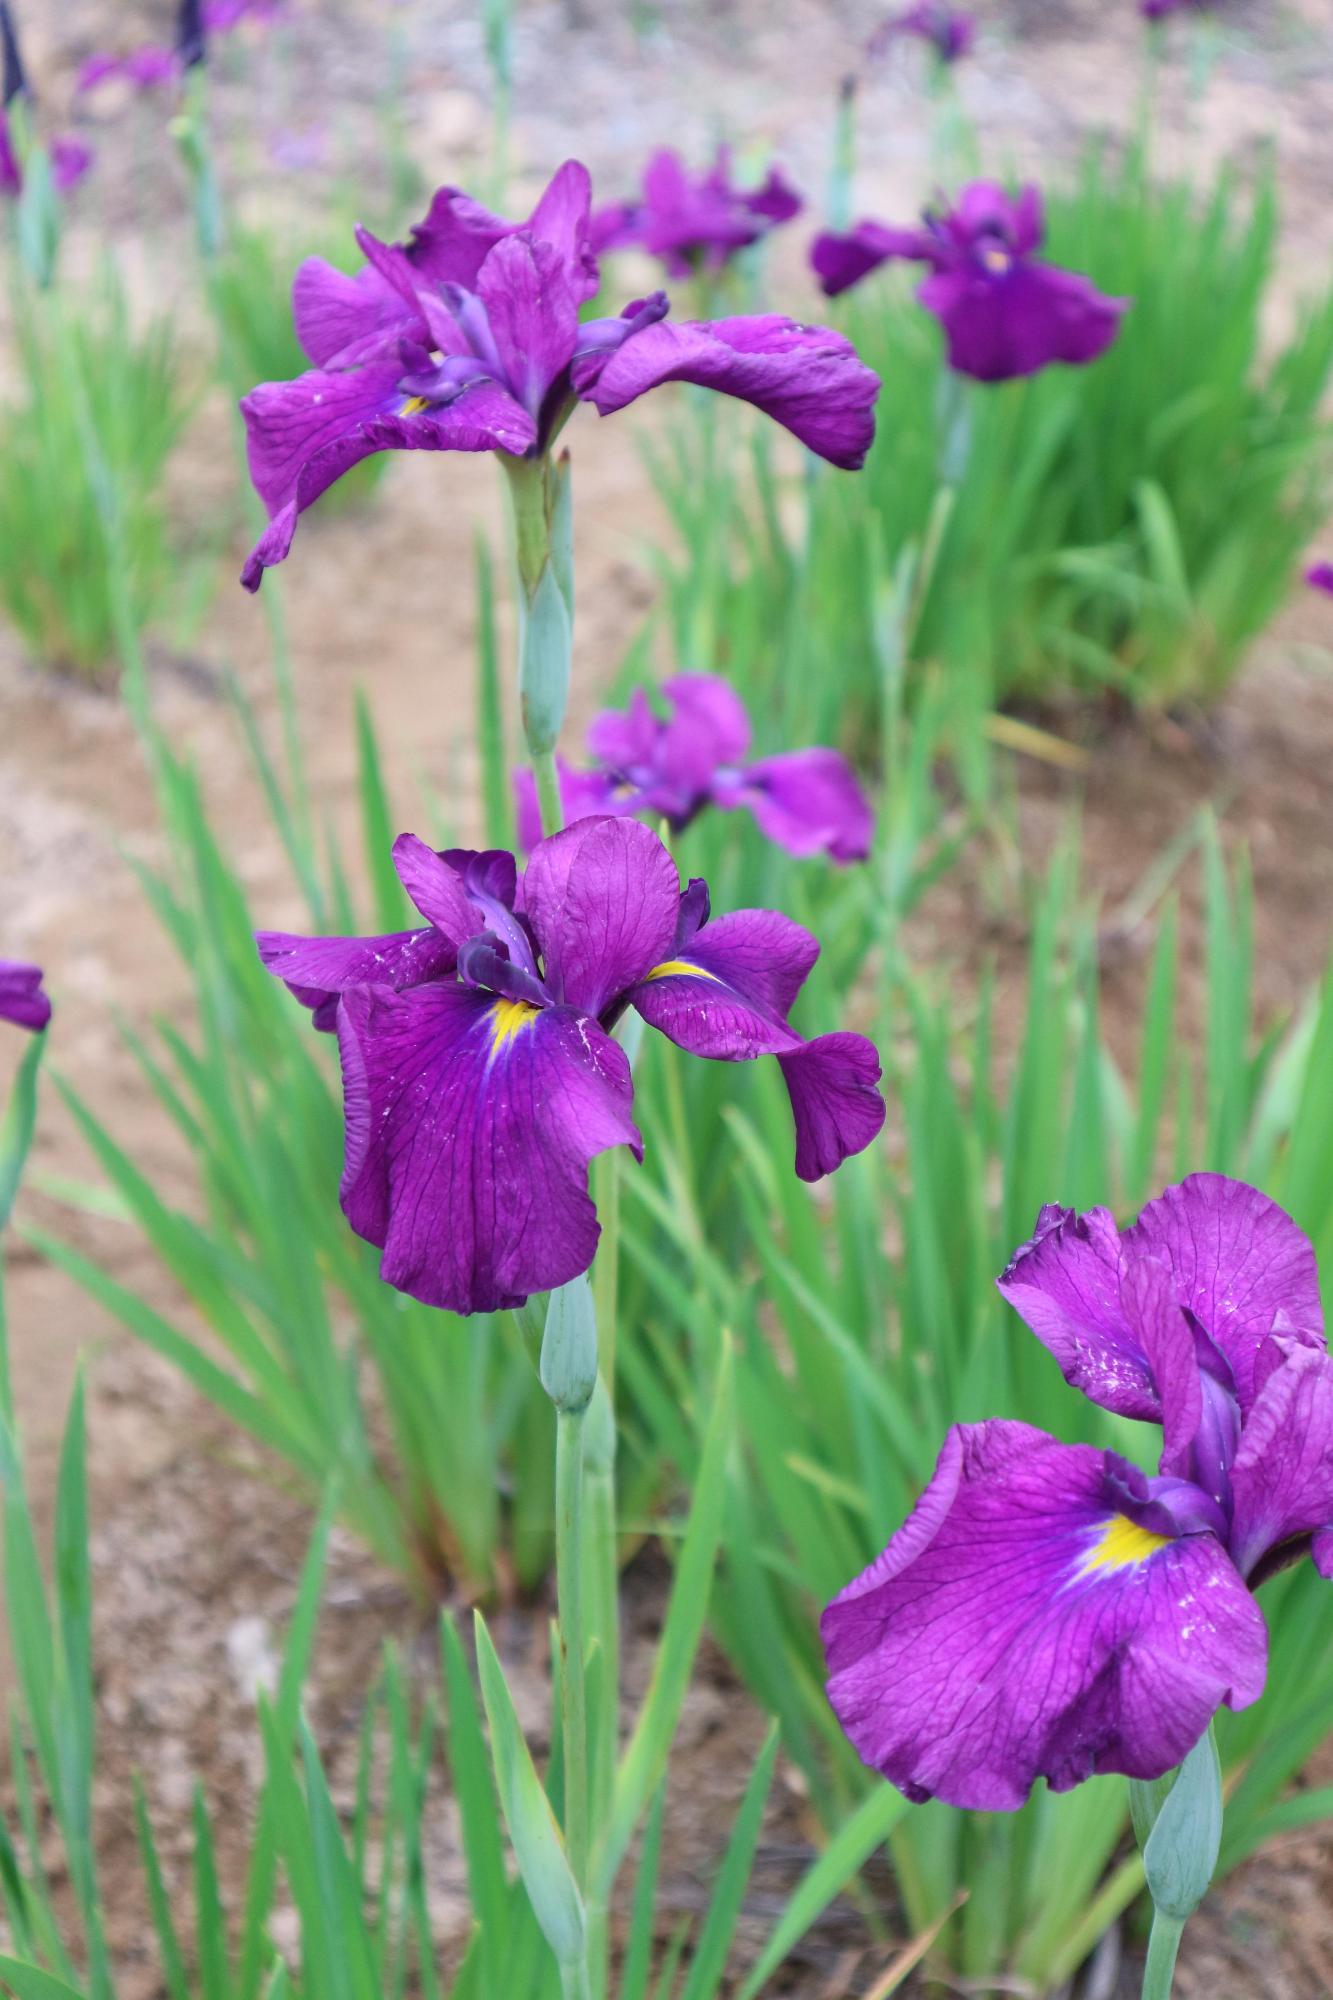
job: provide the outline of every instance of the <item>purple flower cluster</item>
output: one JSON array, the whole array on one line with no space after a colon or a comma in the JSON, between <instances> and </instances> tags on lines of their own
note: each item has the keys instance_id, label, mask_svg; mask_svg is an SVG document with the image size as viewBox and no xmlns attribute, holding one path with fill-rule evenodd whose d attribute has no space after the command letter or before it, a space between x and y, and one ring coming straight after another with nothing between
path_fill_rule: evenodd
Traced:
<instances>
[{"instance_id":1,"label":"purple flower cluster","mask_svg":"<svg viewBox=\"0 0 1333 2000\"><path fill-rule=\"evenodd\" d=\"M642 197L638 202L613 204L593 212L590 224L591 245L598 254L637 244L662 261L670 277L686 278L698 270L718 270L737 253L801 212L801 198L775 167L759 188L739 189L732 179L729 148L721 147L709 172L692 175L677 152L666 147L653 154L644 172Z\"/></svg>"},{"instance_id":2,"label":"purple flower cluster","mask_svg":"<svg viewBox=\"0 0 1333 2000\"><path fill-rule=\"evenodd\" d=\"M688 381L746 400L784 425L812 450L841 467L860 466L871 441L878 379L840 334L771 315L672 324L663 292L631 303L619 317L579 320L580 307L598 290L598 269L590 232L591 185L585 167L570 161L559 169L526 223L506 222L454 188L441 189L407 245L392 246L358 230L367 265L350 278L317 258L299 268L293 292L298 337L314 368L293 382L262 384L243 401L252 477L271 522L245 564L242 581L255 590L265 568L286 558L299 515L353 465L382 449L486 451L529 457L544 453L579 401L610 415L666 381Z\"/></svg>"},{"instance_id":3,"label":"purple flower cluster","mask_svg":"<svg viewBox=\"0 0 1333 2000\"><path fill-rule=\"evenodd\" d=\"M1027 1424L996 1420L951 1429L930 1484L883 1554L830 1604L822 1619L832 1705L858 1753L916 1801L938 1796L958 1806L1003 1810L1021 1805L1038 1776L1059 1792L1103 1771L1153 1779L1180 1762L1221 1704L1240 1709L1258 1699L1266 1677L1267 1635L1253 1592L1266 1577L1311 1552L1320 1575L1333 1576L1333 1360L1326 1348L1312 1247L1287 1214L1255 1189L1215 1174L1195 1174L1147 1205L1135 1225L1121 1232L1109 1212L1047 1207L998 1282L1001 1292L1055 1357L1067 1380L1100 1407L1163 1429L1159 1473L1148 1477L1113 1451L1066 1445Z\"/></svg>"},{"instance_id":4,"label":"purple flower cluster","mask_svg":"<svg viewBox=\"0 0 1333 2000\"><path fill-rule=\"evenodd\" d=\"M835 1032L807 1042L789 1025L788 1014L820 950L811 934L775 911L744 910L711 920L707 885L681 881L661 840L638 821L601 817L582 820L538 844L521 876L509 853L436 852L409 834L395 842L394 866L425 927L363 940L260 934L260 959L313 1012L316 1027L338 1032L344 1086L346 1149L340 1201L354 1230L382 1250L383 1279L426 1303L466 1313L517 1305L534 1292L563 1284L590 1266L600 1233L586 1175L594 1155L622 1143L642 1157L628 1060L610 1031L629 1006L684 1050L724 1062L776 1055L789 1091L796 1128L796 1173L819 1179L876 1138L885 1117L876 1050L862 1035Z\"/></svg>"},{"instance_id":5,"label":"purple flower cluster","mask_svg":"<svg viewBox=\"0 0 1333 2000\"><path fill-rule=\"evenodd\" d=\"M29 963L0 960L0 1019L37 1033L46 1028L51 1017L51 1003L42 986L42 970Z\"/></svg>"},{"instance_id":6,"label":"purple flower cluster","mask_svg":"<svg viewBox=\"0 0 1333 2000\"><path fill-rule=\"evenodd\" d=\"M839 863L865 859L874 838L874 815L847 761L834 750L818 747L749 760L750 724L743 704L726 682L709 675L681 675L667 681L662 690L671 710L665 719L655 712L644 690L636 689L627 711L606 711L596 718L586 737L596 767L582 772L559 762L560 791L566 824L593 815L633 816L664 821L678 834L707 806L749 809L766 837L799 857L823 852ZM519 840L526 850L535 846L542 834L536 789L531 771L515 774Z\"/></svg>"},{"instance_id":7,"label":"purple flower cluster","mask_svg":"<svg viewBox=\"0 0 1333 2000\"><path fill-rule=\"evenodd\" d=\"M942 63L950 66L970 53L976 38L976 24L972 16L947 4L947 0L917 0L915 4L888 18L871 38L866 53L873 59L895 42L904 39L914 39L927 43Z\"/></svg>"},{"instance_id":8,"label":"purple flower cluster","mask_svg":"<svg viewBox=\"0 0 1333 2000\"><path fill-rule=\"evenodd\" d=\"M848 233L822 233L812 248L812 265L826 295L835 296L858 282L888 259L923 262L931 267L916 296L944 327L950 365L956 372L990 383L1034 374L1054 362L1085 364L1099 357L1114 341L1128 301L1104 296L1085 278L1036 259L1045 234L1040 191L1028 185L1014 198L995 182L979 181L966 187L952 211L926 214L921 228L899 229L865 220Z\"/></svg>"}]
</instances>

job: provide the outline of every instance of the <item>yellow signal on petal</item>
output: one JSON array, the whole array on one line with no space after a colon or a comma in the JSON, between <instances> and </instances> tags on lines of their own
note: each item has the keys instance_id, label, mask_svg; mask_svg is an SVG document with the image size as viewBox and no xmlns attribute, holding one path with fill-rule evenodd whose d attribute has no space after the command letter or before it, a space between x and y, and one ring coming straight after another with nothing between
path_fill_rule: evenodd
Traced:
<instances>
[{"instance_id":1,"label":"yellow signal on petal","mask_svg":"<svg viewBox=\"0 0 1333 2000\"><path fill-rule=\"evenodd\" d=\"M531 1003L498 998L492 1005L490 1025L492 1056L501 1052L525 1029L541 1010Z\"/></svg>"},{"instance_id":2,"label":"yellow signal on petal","mask_svg":"<svg viewBox=\"0 0 1333 2000\"><path fill-rule=\"evenodd\" d=\"M1078 1576L1086 1576L1099 1571L1117 1571L1137 1565L1167 1545L1171 1539L1144 1528L1125 1516L1117 1514L1108 1520L1078 1572Z\"/></svg>"},{"instance_id":3,"label":"yellow signal on petal","mask_svg":"<svg viewBox=\"0 0 1333 2000\"><path fill-rule=\"evenodd\" d=\"M422 413L430 408L429 399L421 396L412 396L403 403L399 412L400 417L404 417Z\"/></svg>"},{"instance_id":4,"label":"yellow signal on petal","mask_svg":"<svg viewBox=\"0 0 1333 2000\"><path fill-rule=\"evenodd\" d=\"M715 974L695 964L679 959L673 959L659 964L644 975L645 982L672 976L686 976L719 983L723 983Z\"/></svg>"}]
</instances>

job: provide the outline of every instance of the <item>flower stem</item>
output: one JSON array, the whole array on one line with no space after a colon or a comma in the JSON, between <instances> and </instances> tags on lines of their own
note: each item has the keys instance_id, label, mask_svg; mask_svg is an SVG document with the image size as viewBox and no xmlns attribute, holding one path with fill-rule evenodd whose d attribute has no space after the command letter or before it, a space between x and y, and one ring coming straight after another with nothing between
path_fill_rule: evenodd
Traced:
<instances>
[{"instance_id":1,"label":"flower stem","mask_svg":"<svg viewBox=\"0 0 1333 2000\"><path fill-rule=\"evenodd\" d=\"M555 755L552 750L538 751L530 751L539 807L542 833L545 838L560 830L563 822L563 813Z\"/></svg>"},{"instance_id":2,"label":"flower stem","mask_svg":"<svg viewBox=\"0 0 1333 2000\"><path fill-rule=\"evenodd\" d=\"M556 1486L556 1552L558 1613L562 1666L566 1846L571 1870L581 1892L586 1888L588 1851L588 1775L583 1508L585 1410L557 1412Z\"/></svg>"},{"instance_id":3,"label":"flower stem","mask_svg":"<svg viewBox=\"0 0 1333 2000\"><path fill-rule=\"evenodd\" d=\"M1154 1915L1142 1988L1142 2000L1170 2000L1177 1956L1184 1929L1184 1920L1157 1910Z\"/></svg>"}]
</instances>

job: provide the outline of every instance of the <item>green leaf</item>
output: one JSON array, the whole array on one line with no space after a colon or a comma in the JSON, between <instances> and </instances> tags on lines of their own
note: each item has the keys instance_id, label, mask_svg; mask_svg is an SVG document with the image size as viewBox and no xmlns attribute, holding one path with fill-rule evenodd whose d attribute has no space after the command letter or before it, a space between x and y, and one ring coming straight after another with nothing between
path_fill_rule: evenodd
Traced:
<instances>
[{"instance_id":1,"label":"green leaf","mask_svg":"<svg viewBox=\"0 0 1333 2000\"><path fill-rule=\"evenodd\" d=\"M40 1968L0 1955L0 1979L10 1990L17 2000L87 2000L87 1995Z\"/></svg>"},{"instance_id":2,"label":"green leaf","mask_svg":"<svg viewBox=\"0 0 1333 2000\"><path fill-rule=\"evenodd\" d=\"M0 1131L0 1233L8 1223L35 1127L38 1074L46 1041L46 1032L30 1036L16 1074Z\"/></svg>"},{"instance_id":3,"label":"green leaf","mask_svg":"<svg viewBox=\"0 0 1333 2000\"><path fill-rule=\"evenodd\" d=\"M732 1444L734 1416L734 1366L730 1342L724 1340L688 1523L649 1687L615 1780L611 1815L599 1838L592 1865L599 1899L607 1898L639 1818L664 1773L704 1623L722 1531L728 1455Z\"/></svg>"},{"instance_id":4,"label":"green leaf","mask_svg":"<svg viewBox=\"0 0 1333 2000\"><path fill-rule=\"evenodd\" d=\"M496 1784L518 1867L535 1914L552 1952L562 1966L577 1967L584 1951L585 1919L583 1903L568 1864L559 1827L519 1726L505 1677L480 1612L475 1615L476 1649L483 1701L488 1719Z\"/></svg>"}]
</instances>

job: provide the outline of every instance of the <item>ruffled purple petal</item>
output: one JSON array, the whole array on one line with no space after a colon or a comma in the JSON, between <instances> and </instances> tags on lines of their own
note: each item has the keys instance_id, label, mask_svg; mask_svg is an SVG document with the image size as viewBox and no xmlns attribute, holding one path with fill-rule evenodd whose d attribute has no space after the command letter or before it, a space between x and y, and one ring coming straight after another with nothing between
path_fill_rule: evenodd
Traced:
<instances>
[{"instance_id":1,"label":"ruffled purple petal","mask_svg":"<svg viewBox=\"0 0 1333 2000\"><path fill-rule=\"evenodd\" d=\"M1066 1380L1100 1406L1130 1417L1156 1422L1162 1408L1139 1334L1127 1319L1120 1293L1120 1239L1113 1216L1101 1207L1082 1215L1050 1203L1040 1212L1033 1238L1017 1250L997 1282L999 1290L1055 1358Z\"/></svg>"},{"instance_id":2,"label":"ruffled purple petal","mask_svg":"<svg viewBox=\"0 0 1333 2000\"><path fill-rule=\"evenodd\" d=\"M386 341L412 324L416 316L396 289L370 264L352 277L320 258L309 258L300 265L293 280L292 300L295 329L302 348L316 368L349 367L383 350Z\"/></svg>"},{"instance_id":3,"label":"ruffled purple petal","mask_svg":"<svg viewBox=\"0 0 1333 2000\"><path fill-rule=\"evenodd\" d=\"M1087 278L1046 265L1015 262L999 275L969 262L954 269L934 272L918 289L919 301L943 323L950 367L979 381L996 382L1032 375L1056 362L1083 365L1099 357L1114 341L1129 301L1102 295Z\"/></svg>"},{"instance_id":4,"label":"ruffled purple petal","mask_svg":"<svg viewBox=\"0 0 1333 2000\"><path fill-rule=\"evenodd\" d=\"M1266 1633L1260 1611L1219 1542L1209 1533L1174 1538L1150 1532L1124 1512L1103 1452L1059 1443L1029 1425L997 1421L950 1430L933 1478L907 1522L880 1557L828 1606L822 1621L832 1707L859 1755L916 1801L936 1796L965 1809L1010 1810L1022 1805L1039 1776L1061 1792L1102 1771L1153 1779L1181 1761L1220 1705L1243 1708L1261 1694L1266 1670Z\"/></svg>"},{"instance_id":5,"label":"ruffled purple petal","mask_svg":"<svg viewBox=\"0 0 1333 2000\"><path fill-rule=\"evenodd\" d=\"M335 1028L338 998L353 987L370 984L401 990L452 975L456 962L456 946L433 927L366 938L309 938L290 934L263 932L256 934L256 946L262 963L274 976L282 979L299 1003L313 1010L315 1028L327 1033Z\"/></svg>"},{"instance_id":6,"label":"ruffled purple petal","mask_svg":"<svg viewBox=\"0 0 1333 2000\"><path fill-rule=\"evenodd\" d=\"M1145 1206L1136 1224L1123 1234L1126 1256L1146 1254L1170 1266L1178 1303L1192 1311L1231 1367L1242 1411L1247 1411L1257 1389L1256 1371L1260 1350L1269 1335L1280 1335L1323 1350L1324 1326L1315 1256L1307 1237L1278 1205L1247 1184L1217 1174L1201 1173L1190 1176Z\"/></svg>"},{"instance_id":7,"label":"ruffled purple petal","mask_svg":"<svg viewBox=\"0 0 1333 2000\"><path fill-rule=\"evenodd\" d=\"M831 749L815 747L764 758L714 785L714 800L721 806L748 806L765 836L795 856L825 853L838 862L862 861L869 854L874 836L874 814L847 760Z\"/></svg>"},{"instance_id":8,"label":"ruffled purple petal","mask_svg":"<svg viewBox=\"0 0 1333 2000\"><path fill-rule=\"evenodd\" d=\"M44 1030L50 1021L52 1010L50 1001L42 986L43 974L41 968L29 963L0 960L0 1019L33 1032Z\"/></svg>"},{"instance_id":9,"label":"ruffled purple petal","mask_svg":"<svg viewBox=\"0 0 1333 2000\"><path fill-rule=\"evenodd\" d=\"M877 1049L864 1035L838 1031L815 1039L793 1052L777 1056L790 1098L796 1130L795 1168L799 1178L810 1183L834 1172L846 1160L870 1146L884 1125L888 1109L878 1087L882 1072Z\"/></svg>"},{"instance_id":10,"label":"ruffled purple petal","mask_svg":"<svg viewBox=\"0 0 1333 2000\"><path fill-rule=\"evenodd\" d=\"M666 954L674 933L679 905L679 876L668 852L652 830L634 820L600 817L582 820L536 845L522 880L522 905L540 946L547 985L553 999L597 1017L637 983Z\"/></svg>"},{"instance_id":11,"label":"ruffled purple petal","mask_svg":"<svg viewBox=\"0 0 1333 2000\"><path fill-rule=\"evenodd\" d=\"M873 408L880 379L859 359L849 341L831 330L804 326L775 314L698 323L662 321L633 336L612 354L583 356L574 363L573 387L604 416L624 408L649 390L671 381L686 381L748 401L791 431L814 452L840 467L853 470L862 464L874 434Z\"/></svg>"},{"instance_id":12,"label":"ruffled purple petal","mask_svg":"<svg viewBox=\"0 0 1333 2000\"><path fill-rule=\"evenodd\" d=\"M299 516L356 463L382 450L480 451L501 450L521 456L536 442L536 428L527 412L497 385L482 382L443 407L407 411L399 386L400 362L373 363L347 372L312 371L291 382L261 384L242 401L252 479L270 512L270 526L252 551L242 571L242 583L252 591L258 588L264 569L286 558Z\"/></svg>"},{"instance_id":13,"label":"ruffled purple petal","mask_svg":"<svg viewBox=\"0 0 1333 2000\"><path fill-rule=\"evenodd\" d=\"M1298 1538L1328 1534L1333 1528L1333 1358L1326 1351L1286 1339L1273 1342L1281 1357L1262 1385L1246 1418L1231 1472L1233 1515L1230 1543L1232 1556L1242 1574L1249 1578L1269 1553Z\"/></svg>"},{"instance_id":14,"label":"ruffled purple petal","mask_svg":"<svg viewBox=\"0 0 1333 2000\"><path fill-rule=\"evenodd\" d=\"M602 711L589 727L586 739L589 750L607 769L623 774L652 766L664 724L653 709L645 688L635 687L626 711Z\"/></svg>"},{"instance_id":15,"label":"ruffled purple petal","mask_svg":"<svg viewBox=\"0 0 1333 2000\"><path fill-rule=\"evenodd\" d=\"M655 965L628 997L643 1017L681 1047L708 1059L735 1061L796 1050L804 1045L785 1018L819 954L819 943L809 932L779 912L756 909L731 912L703 927L685 946L672 945L672 956Z\"/></svg>"},{"instance_id":16,"label":"ruffled purple petal","mask_svg":"<svg viewBox=\"0 0 1333 2000\"><path fill-rule=\"evenodd\" d=\"M558 255L579 303L597 291L598 272L589 232L591 185L586 168L576 161L567 161L557 170L528 221L515 224L497 216L458 189L447 187L436 192L424 222L413 229L407 255L420 277L434 283L453 283L474 291L485 257L502 239L520 232L552 246Z\"/></svg>"},{"instance_id":17,"label":"ruffled purple petal","mask_svg":"<svg viewBox=\"0 0 1333 2000\"><path fill-rule=\"evenodd\" d=\"M347 1124L342 1206L352 1228L382 1249L381 1274L386 1282L428 1304L467 1314L520 1304L530 1293L565 1283L590 1266L600 1231L587 1188L587 1163L602 1150L624 1143L641 1150L631 1113L632 1083L625 1053L594 1023L565 1007L539 1008L443 982L400 994L363 986L345 996L338 1019Z\"/></svg>"},{"instance_id":18,"label":"ruffled purple petal","mask_svg":"<svg viewBox=\"0 0 1333 2000\"><path fill-rule=\"evenodd\" d=\"M854 285L890 259L920 260L930 255L933 245L929 233L919 229L896 229L866 219L847 232L822 231L815 239L810 255L812 268L826 296L837 296Z\"/></svg>"}]
</instances>

